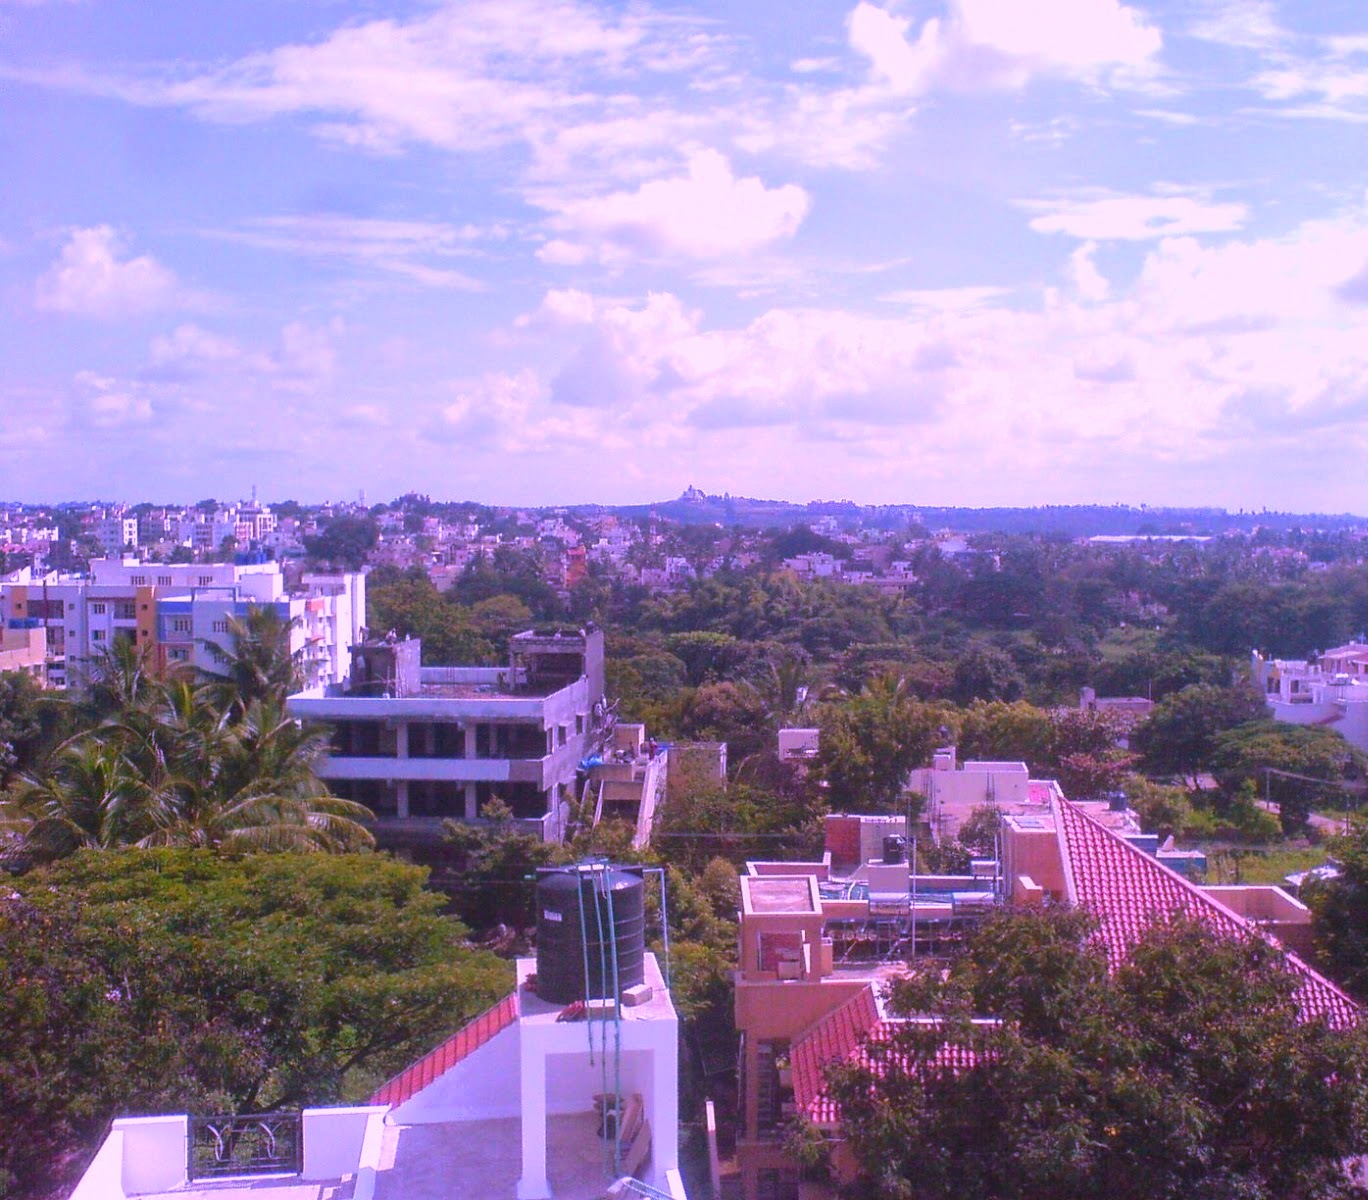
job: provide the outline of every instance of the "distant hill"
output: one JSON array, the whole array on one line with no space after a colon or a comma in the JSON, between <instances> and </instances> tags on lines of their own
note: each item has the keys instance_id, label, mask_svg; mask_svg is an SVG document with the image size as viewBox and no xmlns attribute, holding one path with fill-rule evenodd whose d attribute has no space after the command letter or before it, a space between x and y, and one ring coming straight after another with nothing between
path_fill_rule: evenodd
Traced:
<instances>
[{"instance_id":1,"label":"distant hill","mask_svg":"<svg viewBox=\"0 0 1368 1200\"><path fill-rule=\"evenodd\" d=\"M607 506L597 509L625 516L644 516L651 513L683 523L764 528L814 522L825 517L835 518L842 526L893 529L919 524L932 531L947 529L961 533L999 532L1029 534L1056 534L1077 537L1108 535L1217 534L1265 528L1284 530L1293 528L1342 529L1365 525L1368 519L1351 514L1302 514L1260 511L1229 513L1226 509L1103 505L980 508L912 505L861 506L849 501L813 501L806 504L726 495L707 495L692 489L682 497L646 505Z\"/></svg>"}]
</instances>

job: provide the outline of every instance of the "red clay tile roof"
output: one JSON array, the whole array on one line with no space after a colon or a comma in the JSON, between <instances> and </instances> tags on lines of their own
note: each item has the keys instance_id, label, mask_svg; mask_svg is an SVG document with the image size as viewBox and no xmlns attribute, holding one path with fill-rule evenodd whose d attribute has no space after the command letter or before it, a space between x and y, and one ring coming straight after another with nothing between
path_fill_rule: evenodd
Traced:
<instances>
[{"instance_id":1,"label":"red clay tile roof","mask_svg":"<svg viewBox=\"0 0 1368 1200\"><path fill-rule=\"evenodd\" d=\"M1152 923L1179 914L1205 923L1228 936L1263 935L1257 926L1239 917L1206 892L1086 814L1070 801L1060 799L1055 807L1067 867L1072 877L1075 902L1095 914L1112 965L1119 964ZM791 1048L796 1108L815 1122L830 1125L839 1122L840 1111L826 1090L825 1068L830 1063L855 1059L878 1069L867 1046L888 1041L899 1023L881 1018L871 984L816 1023ZM1287 953L1288 966L1301 980L1299 1003L1306 1018L1323 1016L1334 1026L1354 1024L1359 1018L1359 1008L1347 995L1295 955ZM958 1071L972 1065L976 1057L971 1047L947 1046L940 1064Z\"/></svg>"},{"instance_id":2,"label":"red clay tile roof","mask_svg":"<svg viewBox=\"0 0 1368 1200\"><path fill-rule=\"evenodd\" d=\"M1206 923L1214 930L1232 937L1261 932L1257 926L1233 913L1208 893L1082 812L1074 803L1061 799L1056 808L1067 870L1071 873L1075 903L1090 910L1100 923L1100 933L1112 965L1119 964L1153 921L1180 915ZM1305 1017L1325 1016L1334 1025L1349 1025L1358 1019L1358 1006L1342 991L1290 952L1287 956L1289 966L1301 980L1299 998Z\"/></svg>"},{"instance_id":3,"label":"red clay tile roof","mask_svg":"<svg viewBox=\"0 0 1368 1200\"><path fill-rule=\"evenodd\" d=\"M871 1048L891 1043L896 1032L905 1022L881 1018L871 984L817 1023L791 1048L795 1106L799 1112L819 1124L834 1125L840 1121L840 1109L828 1092L825 1069L828 1064L839 1061L854 1061L880 1075L888 1059L871 1053ZM947 1043L942 1045L931 1062L934 1067L959 1072L973 1065L979 1057L973 1047Z\"/></svg>"},{"instance_id":4,"label":"red clay tile roof","mask_svg":"<svg viewBox=\"0 0 1368 1200\"><path fill-rule=\"evenodd\" d=\"M517 995L515 991L467 1024L460 1031L386 1083L369 1098L369 1105L400 1105L425 1088L449 1069L488 1042L517 1019L519 1011Z\"/></svg>"},{"instance_id":5,"label":"red clay tile roof","mask_svg":"<svg viewBox=\"0 0 1368 1200\"><path fill-rule=\"evenodd\" d=\"M826 1092L825 1066L830 1063L849 1059L858 1052L866 1037L881 1021L872 985L866 985L862 990L821 1019L791 1047L790 1062L793 1073L795 1101L797 1109L819 1123L837 1120L839 1113Z\"/></svg>"}]
</instances>

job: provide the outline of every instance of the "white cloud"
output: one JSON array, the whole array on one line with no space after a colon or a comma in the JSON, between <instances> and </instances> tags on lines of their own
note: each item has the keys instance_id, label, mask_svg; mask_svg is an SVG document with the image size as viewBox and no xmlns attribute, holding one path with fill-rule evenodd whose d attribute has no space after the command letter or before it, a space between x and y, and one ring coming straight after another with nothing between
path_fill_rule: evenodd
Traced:
<instances>
[{"instance_id":1,"label":"white cloud","mask_svg":"<svg viewBox=\"0 0 1368 1200\"><path fill-rule=\"evenodd\" d=\"M874 75L897 93L916 97L938 86L970 91L1021 87L1040 75L1128 84L1150 71L1162 44L1162 34L1139 11L1116 0L1037 0L1029 4L1016 0L953 0L946 18L928 18L914 38L909 35L910 23L865 0L861 0L849 17L848 30L852 47L869 58Z\"/></svg>"},{"instance_id":2,"label":"white cloud","mask_svg":"<svg viewBox=\"0 0 1368 1200\"><path fill-rule=\"evenodd\" d=\"M73 230L58 259L36 283L35 304L42 310L109 319L148 312L176 304L179 288L174 274L150 256L124 257L124 240L108 225Z\"/></svg>"},{"instance_id":3,"label":"white cloud","mask_svg":"<svg viewBox=\"0 0 1368 1200\"><path fill-rule=\"evenodd\" d=\"M1099 271L1092 242L1075 247L1065 266L1066 287L1048 291L1036 308L1009 307L1008 296L993 288L916 291L895 298L911 306L904 315L877 317L826 308L773 308L741 324L716 326L668 292L631 303L570 290L549 295L522 326L556 331L557 362L518 390L518 407L474 396L456 414L461 421L493 408L537 428L546 419L595 422L600 429L629 429L641 447L690 455L726 476L807 479L810 494L832 451L860 456L862 479L887 469L887 492L907 495L892 458L913 456L919 479L939 479L953 490L968 462L984 478L1072 480L1073 495L1090 499L1128 483L1142 499L1160 479L1176 480L1198 467L1205 486L1228 463L1231 478L1332 426L1367 453L1368 434L1353 424L1358 396L1368 401L1368 212L1367 208L1298 227L1281 238L1233 240L1208 247L1189 237L1170 237L1146 248L1138 277L1125 285Z\"/></svg>"},{"instance_id":4,"label":"white cloud","mask_svg":"<svg viewBox=\"0 0 1368 1200\"><path fill-rule=\"evenodd\" d=\"M1080 298L1086 301L1099 302L1107 298L1110 291L1110 284L1097 268L1095 261L1096 243L1090 241L1076 248L1071 254L1069 260L1069 277L1073 287Z\"/></svg>"},{"instance_id":5,"label":"white cloud","mask_svg":"<svg viewBox=\"0 0 1368 1200\"><path fill-rule=\"evenodd\" d=\"M150 398L140 390L136 384L102 376L92 372L79 372L76 377L80 407L86 421L97 429L106 430L131 425L145 424L153 418L153 408Z\"/></svg>"},{"instance_id":6,"label":"white cloud","mask_svg":"<svg viewBox=\"0 0 1368 1200\"><path fill-rule=\"evenodd\" d=\"M550 224L563 235L542 248L544 261L573 265L594 258L608 263L629 257L651 259L677 257L702 260L744 254L793 235L806 215L810 201L804 189L790 183L769 189L759 177L735 177L727 158L713 150L700 150L689 158L687 174L646 182L633 192L620 192L562 204Z\"/></svg>"},{"instance_id":7,"label":"white cloud","mask_svg":"<svg viewBox=\"0 0 1368 1200\"><path fill-rule=\"evenodd\" d=\"M507 232L497 227L458 226L437 222L317 214L313 215L260 217L247 221L238 229L213 231L210 236L261 249L266 249L326 260L342 260L412 280L426 286L472 291L482 290L484 285L464 272L442 264L456 258L469 259L483 242L501 240Z\"/></svg>"},{"instance_id":8,"label":"white cloud","mask_svg":"<svg viewBox=\"0 0 1368 1200\"><path fill-rule=\"evenodd\" d=\"M1208 5L1191 24L1188 31L1193 37L1243 49L1264 50L1280 46L1290 37L1277 20L1272 0L1209 0Z\"/></svg>"},{"instance_id":9,"label":"white cloud","mask_svg":"<svg viewBox=\"0 0 1368 1200\"><path fill-rule=\"evenodd\" d=\"M1018 206L1036 215L1029 221L1030 228L1040 233L1066 235L1087 241L1146 240L1200 233L1229 233L1242 228L1248 216L1248 206L1238 201L1213 201L1202 192L1158 188L1153 195L1125 195L1094 189L1048 199L1018 201Z\"/></svg>"}]
</instances>

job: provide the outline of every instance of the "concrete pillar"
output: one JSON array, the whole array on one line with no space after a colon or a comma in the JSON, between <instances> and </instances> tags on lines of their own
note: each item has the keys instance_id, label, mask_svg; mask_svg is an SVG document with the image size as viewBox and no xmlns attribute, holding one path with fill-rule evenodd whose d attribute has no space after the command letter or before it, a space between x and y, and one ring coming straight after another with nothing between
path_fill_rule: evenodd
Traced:
<instances>
[{"instance_id":1,"label":"concrete pillar","mask_svg":"<svg viewBox=\"0 0 1368 1200\"><path fill-rule=\"evenodd\" d=\"M516 1193L518 1200L550 1200L551 1191L546 1172L547 1113L546 1108L546 1059L539 1046L529 1046L525 1037L521 1049L521 1111L522 1173L517 1185Z\"/></svg>"},{"instance_id":2,"label":"concrete pillar","mask_svg":"<svg viewBox=\"0 0 1368 1200\"><path fill-rule=\"evenodd\" d=\"M410 814L409 807L409 785L407 780L400 780L395 783L396 793L397 814L398 818L408 818Z\"/></svg>"},{"instance_id":3,"label":"concrete pillar","mask_svg":"<svg viewBox=\"0 0 1368 1200\"><path fill-rule=\"evenodd\" d=\"M396 757L406 760L409 756L409 725L405 721L396 725Z\"/></svg>"},{"instance_id":4,"label":"concrete pillar","mask_svg":"<svg viewBox=\"0 0 1368 1200\"><path fill-rule=\"evenodd\" d=\"M652 1168L658 1180L662 1180L666 1171L678 1168L678 1137L679 1123L678 1100L678 1057L677 1024L670 1030L671 1036L667 1039L663 1038L652 1054L652 1087L655 1111L652 1117Z\"/></svg>"},{"instance_id":5,"label":"concrete pillar","mask_svg":"<svg viewBox=\"0 0 1368 1200\"><path fill-rule=\"evenodd\" d=\"M464 729L464 756L467 760L476 758L476 726L472 723L468 723Z\"/></svg>"},{"instance_id":6,"label":"concrete pillar","mask_svg":"<svg viewBox=\"0 0 1368 1200\"><path fill-rule=\"evenodd\" d=\"M465 804L465 819L473 822L478 816L478 809L477 786L475 782L466 782L464 798Z\"/></svg>"}]
</instances>

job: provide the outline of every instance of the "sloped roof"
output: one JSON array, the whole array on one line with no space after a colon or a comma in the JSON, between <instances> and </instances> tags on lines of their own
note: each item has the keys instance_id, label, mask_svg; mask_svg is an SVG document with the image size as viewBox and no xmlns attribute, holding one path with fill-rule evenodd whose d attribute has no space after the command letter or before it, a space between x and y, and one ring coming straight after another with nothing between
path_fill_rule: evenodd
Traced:
<instances>
[{"instance_id":1,"label":"sloped roof","mask_svg":"<svg viewBox=\"0 0 1368 1200\"><path fill-rule=\"evenodd\" d=\"M881 1075L889 1059L876 1053L875 1048L893 1043L896 1030L908 1023L904 1020L886 1018L881 1015L871 984L812 1026L792 1048L791 1057L796 1108L817 1124L835 1125L840 1119L839 1107L828 1093L825 1072L826 1065L839 1061L853 1061ZM942 1044L926 1065L935 1069L959 1072L973 1065L980 1057L974 1047L947 1042Z\"/></svg>"},{"instance_id":2,"label":"sloped roof","mask_svg":"<svg viewBox=\"0 0 1368 1200\"><path fill-rule=\"evenodd\" d=\"M1178 915L1200 921L1224 936L1267 936L1259 927L1236 914L1212 896L1091 817L1070 801L1057 798L1053 808L1075 903L1093 912L1112 966L1120 964L1152 923ZM825 1067L833 1062L854 1060L878 1070L881 1064L870 1056L869 1048L888 1041L901 1022L882 1018L872 983L814 1024L792 1047L791 1056L796 1108L815 1122L830 1125L839 1122L839 1109L826 1090ZM1295 955L1287 953L1287 964L1300 981L1298 998L1304 1018L1324 1017L1333 1026L1351 1025L1359 1019L1359 1007L1345 993ZM947 1045L936 1064L958 1071L977 1061L972 1047Z\"/></svg>"},{"instance_id":3,"label":"sloped roof","mask_svg":"<svg viewBox=\"0 0 1368 1200\"><path fill-rule=\"evenodd\" d=\"M1062 799L1054 806L1067 870L1073 884L1073 902L1090 910L1099 922L1099 932L1113 967L1122 961L1151 924L1178 915L1202 922L1225 936L1264 935L1258 926L1229 910L1214 897L1090 817L1073 803ZM1358 1020L1358 1007L1346 994L1295 955L1287 953L1288 966L1300 980L1299 1000L1305 1017L1325 1016L1334 1025L1347 1025Z\"/></svg>"},{"instance_id":4,"label":"sloped roof","mask_svg":"<svg viewBox=\"0 0 1368 1200\"><path fill-rule=\"evenodd\" d=\"M852 997L814 1024L790 1049L796 1108L818 1123L832 1122L839 1118L839 1111L826 1090L825 1068L829 1063L848 1060L861 1050L872 1030L882 1023L872 984L868 984Z\"/></svg>"},{"instance_id":5,"label":"sloped roof","mask_svg":"<svg viewBox=\"0 0 1368 1200\"><path fill-rule=\"evenodd\" d=\"M405 1102L517 1020L519 1013L517 992L512 992L501 1001L472 1020L453 1036L390 1080L370 1097L368 1104L396 1106Z\"/></svg>"}]
</instances>

